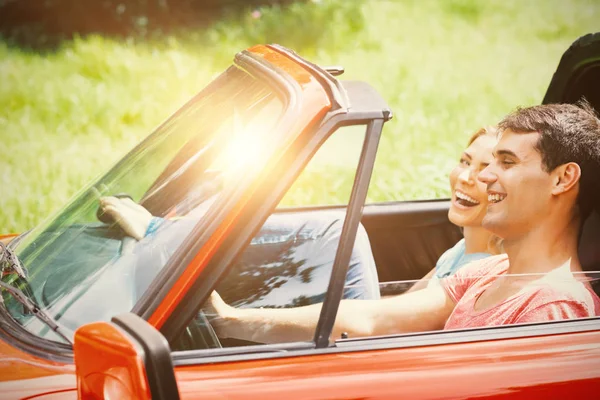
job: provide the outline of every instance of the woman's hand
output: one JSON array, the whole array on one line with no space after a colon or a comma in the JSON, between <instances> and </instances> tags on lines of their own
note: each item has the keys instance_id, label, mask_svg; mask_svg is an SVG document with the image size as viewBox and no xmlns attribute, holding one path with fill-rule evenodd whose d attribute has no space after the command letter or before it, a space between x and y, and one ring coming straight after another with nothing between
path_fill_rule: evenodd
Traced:
<instances>
[{"instance_id":1,"label":"woman's hand","mask_svg":"<svg viewBox=\"0 0 600 400\"><path fill-rule=\"evenodd\" d=\"M102 211L112 217L125 233L137 240L141 240L144 236L153 217L149 211L129 198L118 198L110 196L100 198L100 207Z\"/></svg>"}]
</instances>

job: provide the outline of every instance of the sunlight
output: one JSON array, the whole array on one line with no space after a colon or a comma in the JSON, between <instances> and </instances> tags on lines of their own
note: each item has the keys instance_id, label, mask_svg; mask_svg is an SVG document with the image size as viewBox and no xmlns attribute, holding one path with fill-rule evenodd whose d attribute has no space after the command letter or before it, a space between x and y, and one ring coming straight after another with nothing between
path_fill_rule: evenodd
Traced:
<instances>
[{"instance_id":1,"label":"sunlight","mask_svg":"<svg viewBox=\"0 0 600 400\"><path fill-rule=\"evenodd\" d=\"M232 122L233 126L232 133L230 138L219 161L224 172L243 171L251 171L263 164L261 161L267 156L267 141L266 135L271 132L275 121L270 118L263 115L259 118L255 116L249 120L245 121L236 110L234 110Z\"/></svg>"},{"instance_id":2,"label":"sunlight","mask_svg":"<svg viewBox=\"0 0 600 400\"><path fill-rule=\"evenodd\" d=\"M266 154L265 144L261 137L253 134L246 134L235 138L231 141L225 150L223 156L223 161L224 169L233 170L238 170L241 168L252 168L256 166L261 159L263 159Z\"/></svg>"}]
</instances>

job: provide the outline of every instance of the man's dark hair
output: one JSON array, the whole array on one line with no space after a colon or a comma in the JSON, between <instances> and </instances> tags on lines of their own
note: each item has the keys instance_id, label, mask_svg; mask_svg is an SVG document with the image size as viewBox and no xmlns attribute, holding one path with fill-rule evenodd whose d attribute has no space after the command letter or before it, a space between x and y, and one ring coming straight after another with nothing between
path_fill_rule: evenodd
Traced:
<instances>
[{"instance_id":1,"label":"man's dark hair","mask_svg":"<svg viewBox=\"0 0 600 400\"><path fill-rule=\"evenodd\" d=\"M504 118L498 125L501 131L507 129L520 133L539 132L540 136L536 147L542 158L542 164L546 172L551 172L557 167L569 162L575 162L580 166L581 172L578 201L580 215L582 220L586 218L594 207L598 207L600 180L596 175L600 175L600 122L593 108L584 98L576 104L555 104L541 105L518 109Z\"/></svg>"}]
</instances>

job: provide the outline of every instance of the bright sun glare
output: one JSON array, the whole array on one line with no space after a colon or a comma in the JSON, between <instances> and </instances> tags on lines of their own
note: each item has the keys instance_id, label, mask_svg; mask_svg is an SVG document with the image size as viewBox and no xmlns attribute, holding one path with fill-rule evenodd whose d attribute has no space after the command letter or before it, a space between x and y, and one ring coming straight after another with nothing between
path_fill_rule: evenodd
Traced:
<instances>
[{"instance_id":1,"label":"bright sun glare","mask_svg":"<svg viewBox=\"0 0 600 400\"><path fill-rule=\"evenodd\" d=\"M234 112L233 117L233 127L229 142L225 148L222 160L224 169L232 171L248 170L249 171L261 165L260 161L266 157L267 153L268 137L274 122L269 118L259 118L255 117L248 121L243 121L238 112Z\"/></svg>"}]
</instances>

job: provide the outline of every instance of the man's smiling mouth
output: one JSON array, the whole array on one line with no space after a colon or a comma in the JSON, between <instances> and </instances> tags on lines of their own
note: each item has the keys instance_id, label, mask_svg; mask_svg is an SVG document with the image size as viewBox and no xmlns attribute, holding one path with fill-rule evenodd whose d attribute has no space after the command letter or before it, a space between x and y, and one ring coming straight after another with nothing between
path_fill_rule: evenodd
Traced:
<instances>
[{"instance_id":1,"label":"man's smiling mouth","mask_svg":"<svg viewBox=\"0 0 600 400\"><path fill-rule=\"evenodd\" d=\"M489 193L488 196L488 202L491 203L497 203L505 199L507 195L505 194L493 193Z\"/></svg>"}]
</instances>

